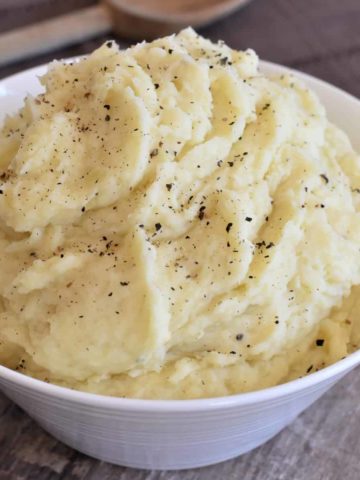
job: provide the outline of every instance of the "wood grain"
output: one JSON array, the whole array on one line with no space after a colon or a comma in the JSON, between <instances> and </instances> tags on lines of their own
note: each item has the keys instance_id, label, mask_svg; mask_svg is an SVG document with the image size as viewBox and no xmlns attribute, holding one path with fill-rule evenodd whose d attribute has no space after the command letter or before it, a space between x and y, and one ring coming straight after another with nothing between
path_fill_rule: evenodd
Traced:
<instances>
[{"instance_id":1,"label":"wood grain","mask_svg":"<svg viewBox=\"0 0 360 480\"><path fill-rule=\"evenodd\" d=\"M61 444L49 436L18 408L0 394L0 480L84 480L294 480L360 480L360 369L348 376L278 436L260 448L237 459L207 468L177 472L157 472L139 471L106 464L89 458ZM235 48L253 47L262 58L285 64L323 78L360 97L360 0L318 0L314 1L284 0L254 0L249 6L218 23L200 32L214 40L221 38ZM91 5L94 0L0 0L0 31L69 11L73 8ZM85 53L99 45L106 38L102 37L97 39L5 68L0 69L1 77L57 57L64 57ZM118 38L123 46L128 44L127 40Z\"/></svg>"}]
</instances>

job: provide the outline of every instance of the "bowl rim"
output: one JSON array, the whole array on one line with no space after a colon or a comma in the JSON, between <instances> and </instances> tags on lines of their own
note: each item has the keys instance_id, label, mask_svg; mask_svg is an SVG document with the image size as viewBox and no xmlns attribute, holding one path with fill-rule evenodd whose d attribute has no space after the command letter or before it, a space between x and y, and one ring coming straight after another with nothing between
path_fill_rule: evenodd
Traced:
<instances>
[{"instance_id":1,"label":"bowl rim","mask_svg":"<svg viewBox=\"0 0 360 480\"><path fill-rule=\"evenodd\" d=\"M315 372L278 385L254 391L218 397L176 400L141 399L110 396L77 390L45 382L0 365L0 383L2 379L15 385L32 391L42 395L50 396L57 399L88 406L100 408L120 410L150 412L193 412L207 410L214 410L242 406L254 405L289 396L316 386L329 380L344 375L360 364L360 349L346 357L322 369Z\"/></svg>"},{"instance_id":2,"label":"bowl rim","mask_svg":"<svg viewBox=\"0 0 360 480\"><path fill-rule=\"evenodd\" d=\"M168 413L175 412L191 412L195 411L220 409L261 403L287 396L308 389L332 379L336 379L345 374L360 364L360 349L340 360L320 370L284 383L270 387L245 393L240 393L219 397L176 400L139 399L110 396L77 390L45 382L8 368L0 364L0 380L42 394L66 401L99 408L107 408L119 410ZM360 110L360 100L349 93L323 80L297 70L272 62L260 60L260 69L264 68L266 73L285 72L293 73L302 80L325 90L357 103ZM0 84L20 79L25 74L36 75L51 62L36 66L11 75L0 80ZM77 61L83 57L78 56L67 59L64 61Z\"/></svg>"}]
</instances>

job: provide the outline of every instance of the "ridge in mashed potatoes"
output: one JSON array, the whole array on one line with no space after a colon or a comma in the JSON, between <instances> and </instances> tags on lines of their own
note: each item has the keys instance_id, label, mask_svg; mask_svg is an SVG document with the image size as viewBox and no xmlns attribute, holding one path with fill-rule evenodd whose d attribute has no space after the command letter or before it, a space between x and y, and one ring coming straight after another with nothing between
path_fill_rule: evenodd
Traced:
<instances>
[{"instance_id":1,"label":"ridge in mashed potatoes","mask_svg":"<svg viewBox=\"0 0 360 480\"><path fill-rule=\"evenodd\" d=\"M318 98L291 74L268 78L258 71L258 59L254 51L237 52L222 43L213 44L186 28L182 33L121 51L110 41L81 61L69 64L54 62L41 80L46 92L35 98L28 97L22 110L6 120L0 135L0 363L54 383L94 392L140 398L192 398L227 395L278 384L335 362L357 347L359 342L360 224L360 162L346 135L330 123Z\"/></svg>"}]
</instances>

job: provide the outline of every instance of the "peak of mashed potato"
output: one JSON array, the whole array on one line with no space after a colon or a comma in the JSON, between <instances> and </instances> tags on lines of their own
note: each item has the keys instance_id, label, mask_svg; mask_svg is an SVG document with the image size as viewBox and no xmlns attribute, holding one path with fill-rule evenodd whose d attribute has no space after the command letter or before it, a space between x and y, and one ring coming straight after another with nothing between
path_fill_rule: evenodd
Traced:
<instances>
[{"instance_id":1,"label":"peak of mashed potato","mask_svg":"<svg viewBox=\"0 0 360 480\"><path fill-rule=\"evenodd\" d=\"M28 97L22 110L6 120L0 135L0 363L57 384L112 395L146 398L192 398L224 395L267 387L309 373L339 359L357 347L360 337L358 323L360 310L360 161L345 134L330 123L317 97L292 75L268 78L259 72L257 55L252 51L237 52L222 43L214 44L187 28L182 33L120 51L115 43L109 42L78 63L53 63L41 81L46 92L35 98Z\"/></svg>"}]
</instances>

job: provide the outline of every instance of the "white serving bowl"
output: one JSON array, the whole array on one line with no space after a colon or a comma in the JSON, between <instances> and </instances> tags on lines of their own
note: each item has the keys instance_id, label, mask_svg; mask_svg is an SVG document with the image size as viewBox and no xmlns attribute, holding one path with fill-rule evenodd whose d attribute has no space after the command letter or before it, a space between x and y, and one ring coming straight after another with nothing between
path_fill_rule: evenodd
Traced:
<instances>
[{"instance_id":1,"label":"white serving bowl","mask_svg":"<svg viewBox=\"0 0 360 480\"><path fill-rule=\"evenodd\" d=\"M240 455L262 444L280 431L347 373L360 363L360 349L346 358L320 371L282 385L254 392L219 398L175 401L140 400L109 397L70 390L27 377L22 374L0 366L0 389L57 439L74 448L93 457L120 465L150 469L181 469L209 465ZM358 133L360 122L360 101L348 94L324 82L298 72L296 73L318 94L326 108L331 119L348 133L356 149L360 151L360 137ZM10 77L0 82L0 114L13 111L21 105L23 97L28 93L37 94L41 89L36 77L45 72L46 67L41 66ZM267 73L280 73L288 70L283 67L262 61L261 68Z\"/></svg>"}]
</instances>

